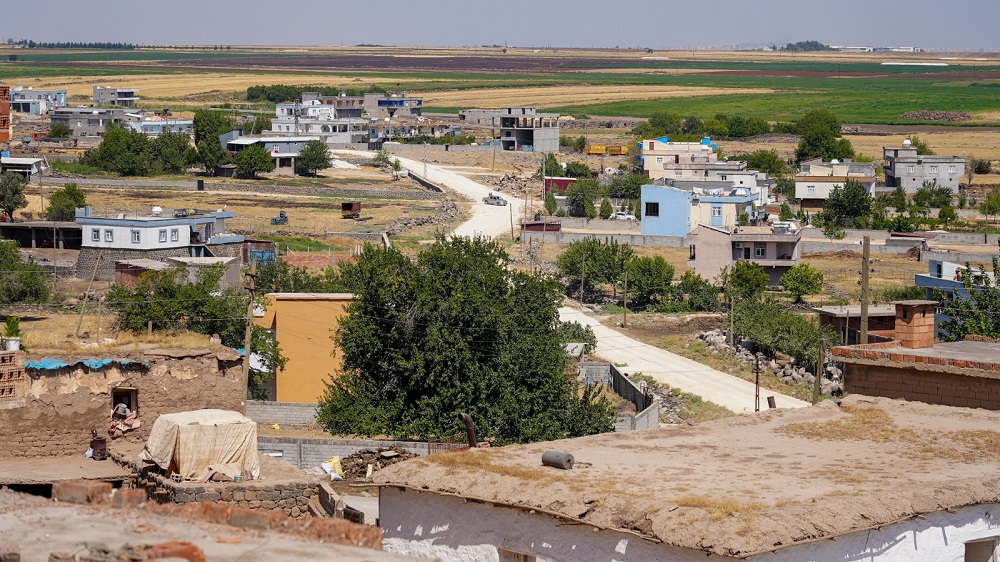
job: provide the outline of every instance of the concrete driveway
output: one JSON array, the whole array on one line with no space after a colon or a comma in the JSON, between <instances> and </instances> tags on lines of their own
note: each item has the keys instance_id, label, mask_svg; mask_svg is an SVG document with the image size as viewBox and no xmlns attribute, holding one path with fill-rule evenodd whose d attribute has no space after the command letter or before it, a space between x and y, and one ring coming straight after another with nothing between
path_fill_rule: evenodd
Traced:
<instances>
[{"instance_id":1,"label":"concrete driveway","mask_svg":"<svg viewBox=\"0 0 1000 562\"><path fill-rule=\"evenodd\" d=\"M619 367L623 372L644 374L680 390L700 396L704 399L725 407L736 413L754 413L755 386L751 383L667 351L631 338L602 324L595 318L576 308L565 306L559 309L561 319L565 321L576 321L593 329L598 341L595 354ZM810 406L807 402L768 390L761 389L761 409L767 409L766 397L775 396L777 408L796 408Z\"/></svg>"}]
</instances>

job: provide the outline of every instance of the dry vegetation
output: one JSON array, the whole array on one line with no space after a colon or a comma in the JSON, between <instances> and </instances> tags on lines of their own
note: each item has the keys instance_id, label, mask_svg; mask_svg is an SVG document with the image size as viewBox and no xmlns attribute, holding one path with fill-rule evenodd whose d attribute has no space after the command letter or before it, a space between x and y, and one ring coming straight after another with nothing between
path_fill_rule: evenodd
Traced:
<instances>
[{"instance_id":1,"label":"dry vegetation","mask_svg":"<svg viewBox=\"0 0 1000 562\"><path fill-rule=\"evenodd\" d=\"M77 352L81 354L108 353L118 350L134 350L165 347L223 349L221 345L211 343L207 335L187 331L143 333L118 332L115 315L106 312L98 317L95 303L91 303L83 315L71 312L59 313L25 314L21 320L21 328L24 332L23 346L36 354L41 351Z\"/></svg>"}]
</instances>

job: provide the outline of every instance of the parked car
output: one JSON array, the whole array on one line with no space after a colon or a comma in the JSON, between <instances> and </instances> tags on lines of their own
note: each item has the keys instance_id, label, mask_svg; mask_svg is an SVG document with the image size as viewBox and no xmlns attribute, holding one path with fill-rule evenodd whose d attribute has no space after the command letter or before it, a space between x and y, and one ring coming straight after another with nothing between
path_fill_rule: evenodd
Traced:
<instances>
[{"instance_id":1,"label":"parked car","mask_svg":"<svg viewBox=\"0 0 1000 562\"><path fill-rule=\"evenodd\" d=\"M634 221L638 219L632 214L627 212L623 212L619 211L614 213L610 218L613 220L619 220Z\"/></svg>"},{"instance_id":2,"label":"parked car","mask_svg":"<svg viewBox=\"0 0 1000 562\"><path fill-rule=\"evenodd\" d=\"M492 194L488 196L483 198L484 203L488 205L506 206L508 203L506 200L498 195Z\"/></svg>"}]
</instances>

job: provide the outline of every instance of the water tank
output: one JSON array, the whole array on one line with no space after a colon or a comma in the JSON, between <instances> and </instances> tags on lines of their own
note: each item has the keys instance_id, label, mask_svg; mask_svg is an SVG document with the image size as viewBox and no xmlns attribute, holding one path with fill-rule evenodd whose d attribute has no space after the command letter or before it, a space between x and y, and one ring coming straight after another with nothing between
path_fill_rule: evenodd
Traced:
<instances>
[{"instance_id":1,"label":"water tank","mask_svg":"<svg viewBox=\"0 0 1000 562\"><path fill-rule=\"evenodd\" d=\"M910 139L905 139L902 144L903 144L903 147L908 148L912 146L912 143Z\"/></svg>"},{"instance_id":2,"label":"water tank","mask_svg":"<svg viewBox=\"0 0 1000 562\"><path fill-rule=\"evenodd\" d=\"M153 216L158 217L162 215L163 210L162 207L158 206L153 206L151 210L152 217Z\"/></svg>"}]
</instances>

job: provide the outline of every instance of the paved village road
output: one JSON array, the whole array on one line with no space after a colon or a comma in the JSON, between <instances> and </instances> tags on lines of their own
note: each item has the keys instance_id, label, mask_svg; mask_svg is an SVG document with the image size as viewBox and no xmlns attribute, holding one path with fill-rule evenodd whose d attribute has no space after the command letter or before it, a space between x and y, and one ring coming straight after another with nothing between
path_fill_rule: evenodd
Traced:
<instances>
[{"instance_id":1,"label":"paved village road","mask_svg":"<svg viewBox=\"0 0 1000 562\"><path fill-rule=\"evenodd\" d=\"M512 224L517 225L520 221L523 210L523 201L501 194L509 203L505 206L486 205L482 199L495 190L442 166L427 164L427 180L457 192L473 201L472 216L453 230L454 235L471 237L478 234L491 238L511 234ZM397 157L403 166L412 172L423 176L424 163L412 159Z\"/></svg>"},{"instance_id":2,"label":"paved village road","mask_svg":"<svg viewBox=\"0 0 1000 562\"><path fill-rule=\"evenodd\" d=\"M659 348L640 342L602 324L596 319L575 308L565 306L559 309L562 320L579 322L592 328L598 340L595 354L614 364L625 365L622 370L631 373L640 372L672 387L700 396L704 399L725 407L736 413L754 413L755 386L751 383ZM766 397L774 395L777 407L782 408L808 407L809 403L771 391L761 389L761 409L767 409Z\"/></svg>"}]
</instances>

